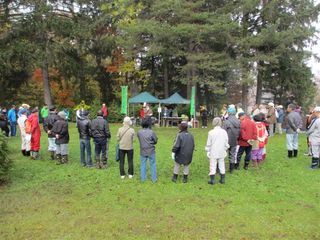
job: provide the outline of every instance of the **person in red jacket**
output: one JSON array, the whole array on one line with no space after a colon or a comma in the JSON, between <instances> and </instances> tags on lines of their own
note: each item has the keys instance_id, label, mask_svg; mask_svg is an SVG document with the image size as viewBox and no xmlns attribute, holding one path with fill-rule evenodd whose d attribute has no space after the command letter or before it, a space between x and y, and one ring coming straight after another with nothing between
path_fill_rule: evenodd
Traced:
<instances>
[{"instance_id":1,"label":"person in red jacket","mask_svg":"<svg viewBox=\"0 0 320 240\"><path fill-rule=\"evenodd\" d=\"M31 126L30 132L31 134L30 153L32 159L39 159L40 142L41 132L39 123L38 112L38 108L34 108L32 111L32 113L28 118L28 120Z\"/></svg>"},{"instance_id":2,"label":"person in red jacket","mask_svg":"<svg viewBox=\"0 0 320 240\"><path fill-rule=\"evenodd\" d=\"M240 130L240 134L238 139L239 151L238 149L237 159L237 163L236 163L234 168L239 169L241 158L244 152L246 153L245 160L244 169L247 170L250 162L251 158L252 145L250 144L252 141L257 139L257 133L256 124L247 116L243 112L238 114L241 123Z\"/></svg>"},{"instance_id":3,"label":"person in red jacket","mask_svg":"<svg viewBox=\"0 0 320 240\"><path fill-rule=\"evenodd\" d=\"M103 118L106 119L107 119L108 115L108 109L105 103L103 103L102 106L101 110L103 113Z\"/></svg>"}]
</instances>

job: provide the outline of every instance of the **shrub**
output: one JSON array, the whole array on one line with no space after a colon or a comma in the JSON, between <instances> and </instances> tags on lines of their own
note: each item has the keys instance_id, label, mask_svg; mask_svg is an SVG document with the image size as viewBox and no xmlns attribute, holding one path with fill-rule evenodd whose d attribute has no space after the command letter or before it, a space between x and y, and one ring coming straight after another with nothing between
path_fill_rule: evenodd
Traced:
<instances>
[{"instance_id":1,"label":"shrub","mask_svg":"<svg viewBox=\"0 0 320 240\"><path fill-rule=\"evenodd\" d=\"M9 157L9 151L6 138L0 131L0 184L2 184L8 181L9 179L9 172L12 165L12 162L10 158Z\"/></svg>"}]
</instances>

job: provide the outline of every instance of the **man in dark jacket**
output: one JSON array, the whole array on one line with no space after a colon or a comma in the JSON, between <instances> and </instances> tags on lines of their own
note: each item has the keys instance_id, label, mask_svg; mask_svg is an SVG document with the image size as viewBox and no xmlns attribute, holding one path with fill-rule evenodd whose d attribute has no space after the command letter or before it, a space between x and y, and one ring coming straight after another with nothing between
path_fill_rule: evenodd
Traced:
<instances>
[{"instance_id":1,"label":"man in dark jacket","mask_svg":"<svg viewBox=\"0 0 320 240\"><path fill-rule=\"evenodd\" d=\"M50 154L51 160L54 160L55 158L56 145L55 143L56 139L54 134L49 134L48 131L52 129L54 124L59 118L57 114L56 108L53 105L51 108L50 106L50 111L48 117L44 119L43 126L46 133L48 133L48 150Z\"/></svg>"},{"instance_id":2,"label":"man in dark jacket","mask_svg":"<svg viewBox=\"0 0 320 240\"><path fill-rule=\"evenodd\" d=\"M103 113L101 110L97 112L97 118L92 121L91 128L91 133L94 140L95 146L95 153L96 167L99 168L105 168L107 163L106 152L106 146L109 138L110 139L111 138L111 134L109 129L109 125L107 121L103 117Z\"/></svg>"},{"instance_id":3,"label":"man in dark jacket","mask_svg":"<svg viewBox=\"0 0 320 240\"><path fill-rule=\"evenodd\" d=\"M69 140L68 123L66 119L66 115L64 111L60 111L58 114L59 119L55 122L52 129L48 131L48 134L52 134L55 135L56 141L56 159L58 160L57 164L64 164L68 163L68 146Z\"/></svg>"},{"instance_id":4,"label":"man in dark jacket","mask_svg":"<svg viewBox=\"0 0 320 240\"><path fill-rule=\"evenodd\" d=\"M286 134L286 138L288 153L288 158L297 157L298 153L298 136L302 127L302 119L299 113L295 111L296 107L294 104L289 104L287 110L288 114L287 119Z\"/></svg>"},{"instance_id":5,"label":"man in dark jacket","mask_svg":"<svg viewBox=\"0 0 320 240\"><path fill-rule=\"evenodd\" d=\"M91 134L91 122L89 118L88 119L89 112L85 110L80 112L80 118L78 118L77 125L80 141L80 161L82 166L92 167L91 148L90 140ZM85 152L87 153L87 157L85 157Z\"/></svg>"},{"instance_id":6,"label":"man in dark jacket","mask_svg":"<svg viewBox=\"0 0 320 240\"><path fill-rule=\"evenodd\" d=\"M172 159L175 161L174 172L172 179L173 182L176 182L179 174L180 166L181 165L185 166L184 167L184 171L183 172L184 176L183 179L183 183L187 183L188 179L189 171L189 165L190 165L192 161L193 153L195 146L194 139L193 135L188 132L188 123L184 121L178 126L180 131L177 135L175 141L172 151Z\"/></svg>"},{"instance_id":7,"label":"man in dark jacket","mask_svg":"<svg viewBox=\"0 0 320 240\"><path fill-rule=\"evenodd\" d=\"M232 173L235 167L236 160L236 156L239 134L240 136L240 121L235 117L236 111L236 109L232 107L229 107L227 111L228 113L228 118L224 121L223 126L223 130L224 128L227 132L229 141L228 143L230 147L228 150L229 160L229 169L230 173Z\"/></svg>"},{"instance_id":8,"label":"man in dark jacket","mask_svg":"<svg viewBox=\"0 0 320 240\"><path fill-rule=\"evenodd\" d=\"M240 113L239 116L241 124L240 129L240 134L238 139L239 151L238 149L237 159L237 163L236 163L234 168L239 169L241 158L244 152L246 153L245 160L244 169L247 170L250 162L251 158L252 145L250 144L250 140L256 140L257 138L257 131L255 123L247 116L246 117L245 113Z\"/></svg>"}]
</instances>

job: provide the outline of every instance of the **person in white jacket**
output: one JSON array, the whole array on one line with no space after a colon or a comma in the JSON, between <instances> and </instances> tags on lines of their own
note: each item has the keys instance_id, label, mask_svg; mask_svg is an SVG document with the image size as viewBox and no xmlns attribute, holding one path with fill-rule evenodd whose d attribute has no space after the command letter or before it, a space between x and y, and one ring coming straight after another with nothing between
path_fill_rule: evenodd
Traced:
<instances>
[{"instance_id":1,"label":"person in white jacket","mask_svg":"<svg viewBox=\"0 0 320 240\"><path fill-rule=\"evenodd\" d=\"M215 118L214 118L212 123L213 127L213 130L212 130L208 133L208 137L207 142L205 149L210 162L210 171L209 173L210 179L208 183L212 185L215 184L215 177L217 165L218 164L219 169L221 177L220 179L220 183L223 184L225 183L225 162L224 160L227 155L227 151L229 147L228 141L228 137L227 132L223 129L221 128L222 124L221 118L217 117Z\"/></svg>"},{"instance_id":2,"label":"person in white jacket","mask_svg":"<svg viewBox=\"0 0 320 240\"><path fill-rule=\"evenodd\" d=\"M26 128L27 114L27 110L25 109L23 109L19 112L21 113L19 118L18 119L18 125L20 130L21 142L21 151L24 157L25 156L30 156L30 134L27 134L25 128Z\"/></svg>"},{"instance_id":3,"label":"person in white jacket","mask_svg":"<svg viewBox=\"0 0 320 240\"><path fill-rule=\"evenodd\" d=\"M314 115L315 113L316 118L314 118L308 127L306 134L307 134L309 140L309 144L311 145L312 158L311 169L315 169L319 166L320 150L320 107L316 107L314 110Z\"/></svg>"}]
</instances>

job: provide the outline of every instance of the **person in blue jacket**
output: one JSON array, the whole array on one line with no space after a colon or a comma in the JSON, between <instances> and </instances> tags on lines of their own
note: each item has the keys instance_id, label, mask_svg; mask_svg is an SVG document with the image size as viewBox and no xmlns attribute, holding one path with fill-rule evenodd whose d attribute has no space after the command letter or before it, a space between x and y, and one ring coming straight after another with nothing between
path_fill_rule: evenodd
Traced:
<instances>
[{"instance_id":1,"label":"person in blue jacket","mask_svg":"<svg viewBox=\"0 0 320 240\"><path fill-rule=\"evenodd\" d=\"M14 136L16 136L16 132L17 120L16 109L15 105L12 105L12 108L9 110L8 115L8 119L10 126L10 130L12 138Z\"/></svg>"}]
</instances>

